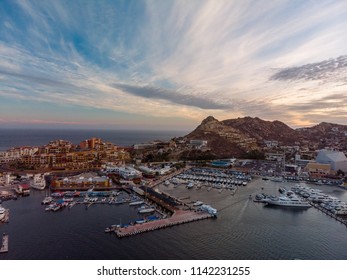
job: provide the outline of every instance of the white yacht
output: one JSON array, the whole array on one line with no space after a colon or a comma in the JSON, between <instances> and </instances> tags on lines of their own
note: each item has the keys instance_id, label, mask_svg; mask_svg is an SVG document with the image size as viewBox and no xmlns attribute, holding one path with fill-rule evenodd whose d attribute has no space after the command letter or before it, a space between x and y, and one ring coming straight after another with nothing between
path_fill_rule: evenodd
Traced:
<instances>
[{"instance_id":1,"label":"white yacht","mask_svg":"<svg viewBox=\"0 0 347 280\"><path fill-rule=\"evenodd\" d=\"M33 178L30 183L30 186L35 189L40 190L41 190L45 189L46 185L46 181L44 177L44 174L35 174L34 173Z\"/></svg>"},{"instance_id":2,"label":"white yacht","mask_svg":"<svg viewBox=\"0 0 347 280\"><path fill-rule=\"evenodd\" d=\"M141 205L145 202L142 200L138 201L133 201L129 203L129 206L134 206Z\"/></svg>"},{"instance_id":3,"label":"white yacht","mask_svg":"<svg viewBox=\"0 0 347 280\"><path fill-rule=\"evenodd\" d=\"M197 202L193 203L193 206L199 206L203 205L203 202L199 201L195 201Z\"/></svg>"},{"instance_id":4,"label":"white yacht","mask_svg":"<svg viewBox=\"0 0 347 280\"><path fill-rule=\"evenodd\" d=\"M203 204L202 206L201 204L200 210L208 213L211 215L216 217L217 213L217 209L213 208L209 205Z\"/></svg>"},{"instance_id":5,"label":"white yacht","mask_svg":"<svg viewBox=\"0 0 347 280\"><path fill-rule=\"evenodd\" d=\"M141 209L140 210L139 208L138 213L143 214L151 213L155 211L155 209L151 207L146 207Z\"/></svg>"},{"instance_id":6,"label":"white yacht","mask_svg":"<svg viewBox=\"0 0 347 280\"><path fill-rule=\"evenodd\" d=\"M53 198L49 196L45 197L41 203L42 204L50 204L53 200Z\"/></svg>"},{"instance_id":7,"label":"white yacht","mask_svg":"<svg viewBox=\"0 0 347 280\"><path fill-rule=\"evenodd\" d=\"M296 196L281 196L277 198L272 198L267 200L267 205L274 206L286 207L301 208L310 208L311 206L307 201L301 200Z\"/></svg>"},{"instance_id":8,"label":"white yacht","mask_svg":"<svg viewBox=\"0 0 347 280\"><path fill-rule=\"evenodd\" d=\"M189 182L187 185L187 188L190 189L194 187L194 183L193 182Z\"/></svg>"},{"instance_id":9,"label":"white yacht","mask_svg":"<svg viewBox=\"0 0 347 280\"><path fill-rule=\"evenodd\" d=\"M270 181L277 182L283 182L283 178L281 177L272 177L271 176Z\"/></svg>"}]
</instances>

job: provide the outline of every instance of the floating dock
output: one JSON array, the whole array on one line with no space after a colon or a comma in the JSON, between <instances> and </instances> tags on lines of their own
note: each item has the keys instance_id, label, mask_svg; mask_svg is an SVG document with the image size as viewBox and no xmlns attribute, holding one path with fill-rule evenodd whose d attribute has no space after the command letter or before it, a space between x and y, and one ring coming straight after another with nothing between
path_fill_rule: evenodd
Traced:
<instances>
[{"instance_id":1,"label":"floating dock","mask_svg":"<svg viewBox=\"0 0 347 280\"><path fill-rule=\"evenodd\" d=\"M205 212L198 212L181 210L177 210L171 217L140 224L137 224L130 226L122 228L118 228L114 230L115 234L120 238L129 236L133 236L138 234L156 230L165 228L170 227L176 225L192 222L209 218L212 218L213 216Z\"/></svg>"},{"instance_id":2,"label":"floating dock","mask_svg":"<svg viewBox=\"0 0 347 280\"><path fill-rule=\"evenodd\" d=\"M0 249L0 253L7 253L8 251L8 235L4 233L2 239L2 245Z\"/></svg>"}]
</instances>

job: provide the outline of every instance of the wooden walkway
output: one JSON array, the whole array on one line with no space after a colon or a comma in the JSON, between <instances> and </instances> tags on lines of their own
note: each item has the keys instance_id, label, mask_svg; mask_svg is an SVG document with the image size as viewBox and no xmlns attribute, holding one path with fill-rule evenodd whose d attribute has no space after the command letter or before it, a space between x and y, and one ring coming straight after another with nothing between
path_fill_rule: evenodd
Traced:
<instances>
[{"instance_id":1,"label":"wooden walkway","mask_svg":"<svg viewBox=\"0 0 347 280\"><path fill-rule=\"evenodd\" d=\"M4 253L8 252L8 235L4 233L2 239L2 245L0 249L0 253Z\"/></svg>"},{"instance_id":2,"label":"wooden walkway","mask_svg":"<svg viewBox=\"0 0 347 280\"><path fill-rule=\"evenodd\" d=\"M213 217L209 214L204 212L198 212L181 210L177 210L171 217L164 219L157 220L141 224L137 224L123 228L118 228L114 231L116 235L120 238L129 236L133 236L138 234L152 231L169 227L176 225L192 222Z\"/></svg>"}]
</instances>

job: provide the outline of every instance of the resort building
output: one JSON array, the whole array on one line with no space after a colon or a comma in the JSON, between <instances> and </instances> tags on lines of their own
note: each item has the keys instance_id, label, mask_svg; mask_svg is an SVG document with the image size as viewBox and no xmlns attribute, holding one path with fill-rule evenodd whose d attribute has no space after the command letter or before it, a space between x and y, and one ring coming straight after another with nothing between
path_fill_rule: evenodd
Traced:
<instances>
[{"instance_id":1,"label":"resort building","mask_svg":"<svg viewBox=\"0 0 347 280\"><path fill-rule=\"evenodd\" d=\"M105 177L98 177L93 174L82 174L78 176L71 177L52 180L52 184L51 185L53 189L58 190L78 190L99 189L106 189L111 187L111 181L109 178Z\"/></svg>"}]
</instances>

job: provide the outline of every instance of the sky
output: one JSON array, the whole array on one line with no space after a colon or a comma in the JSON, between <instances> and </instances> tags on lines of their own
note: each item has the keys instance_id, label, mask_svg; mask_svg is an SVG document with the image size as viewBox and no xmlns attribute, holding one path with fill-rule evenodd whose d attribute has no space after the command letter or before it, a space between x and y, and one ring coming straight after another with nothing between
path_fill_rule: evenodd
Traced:
<instances>
[{"instance_id":1,"label":"sky","mask_svg":"<svg viewBox=\"0 0 347 280\"><path fill-rule=\"evenodd\" d=\"M249 0L132 1L74 0L40 1L0 0L0 128L91 128L114 129L191 130L210 114L220 120L249 116L271 121L280 120L292 127L310 126L324 121L347 125L347 1Z\"/></svg>"}]
</instances>

